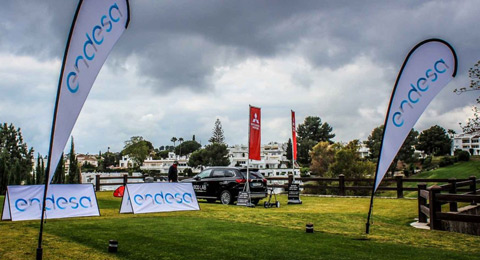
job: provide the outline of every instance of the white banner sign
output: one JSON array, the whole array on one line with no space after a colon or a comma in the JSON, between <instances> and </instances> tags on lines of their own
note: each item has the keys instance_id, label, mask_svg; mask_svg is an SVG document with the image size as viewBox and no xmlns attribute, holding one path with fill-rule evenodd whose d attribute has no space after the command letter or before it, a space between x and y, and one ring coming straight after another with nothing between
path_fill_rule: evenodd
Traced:
<instances>
[{"instance_id":1,"label":"white banner sign","mask_svg":"<svg viewBox=\"0 0 480 260\"><path fill-rule=\"evenodd\" d=\"M383 138L375 182L375 190L376 190L408 134L433 98L455 77L457 68L457 61L455 52L451 46L445 41L437 39L431 39L420 43L410 52L405 61L397 79L392 95L386 119Z\"/></svg>"},{"instance_id":2,"label":"white banner sign","mask_svg":"<svg viewBox=\"0 0 480 260\"><path fill-rule=\"evenodd\" d=\"M94 189L92 184L54 184L49 186L48 193L46 199L46 209L45 218L48 219L78 217L93 216L100 216L100 214ZM7 186L7 193L5 197L2 215L2 220L11 220L13 221L41 219L42 203L45 185L30 185L28 186Z\"/></svg>"},{"instance_id":3,"label":"white banner sign","mask_svg":"<svg viewBox=\"0 0 480 260\"><path fill-rule=\"evenodd\" d=\"M61 155L69 138L75 123L96 78L108 55L119 38L125 30L129 20L129 14L128 1L124 0L82 0L79 4L71 29L70 34L65 52L62 70L61 72L55 112L55 119L53 130L49 175L49 184L52 179Z\"/></svg>"},{"instance_id":4,"label":"white banner sign","mask_svg":"<svg viewBox=\"0 0 480 260\"><path fill-rule=\"evenodd\" d=\"M120 213L135 213L133 214L160 212L179 211L196 210L200 210L196 196L191 183L142 183L140 184L127 184L125 190L121 206Z\"/></svg>"}]
</instances>

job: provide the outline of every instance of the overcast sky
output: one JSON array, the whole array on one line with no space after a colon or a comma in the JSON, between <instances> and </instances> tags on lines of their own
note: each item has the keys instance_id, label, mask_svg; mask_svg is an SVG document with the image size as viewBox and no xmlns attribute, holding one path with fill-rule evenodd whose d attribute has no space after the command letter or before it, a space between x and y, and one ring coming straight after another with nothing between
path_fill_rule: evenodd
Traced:
<instances>
[{"instance_id":1,"label":"overcast sky","mask_svg":"<svg viewBox=\"0 0 480 260\"><path fill-rule=\"evenodd\" d=\"M247 144L249 104L262 108L262 144L272 141L285 142L290 136L290 109L297 112L297 125L307 116L318 116L333 127L336 141L365 140L375 127L383 124L391 92L399 70L407 54L418 42L430 38L442 38L456 49L459 64L457 77L434 99L414 128L420 132L435 124L461 132L458 122L464 122L471 114L471 108L480 92L473 91L456 96L453 89L469 86L468 71L480 58L480 35L476 27L480 22L478 1L373 1L258 1L190 1L134 0L130 2L131 14L130 25L110 54L95 83L73 130L77 152L92 154L107 150L120 151L131 136L142 136L156 147L173 144L169 140L174 136L190 140L194 134L203 145L208 143L216 119L220 118L228 145ZM0 13L0 122L12 123L21 129L26 143L43 155L47 155L57 85L65 46L77 2L72 0L3 0Z\"/></svg>"}]
</instances>

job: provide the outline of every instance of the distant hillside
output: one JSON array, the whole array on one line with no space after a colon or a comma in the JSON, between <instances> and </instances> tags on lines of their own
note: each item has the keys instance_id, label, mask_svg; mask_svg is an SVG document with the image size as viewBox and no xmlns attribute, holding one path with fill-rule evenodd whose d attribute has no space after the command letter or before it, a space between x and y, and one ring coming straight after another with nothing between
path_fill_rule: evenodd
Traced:
<instances>
[{"instance_id":1,"label":"distant hillside","mask_svg":"<svg viewBox=\"0 0 480 260\"><path fill-rule=\"evenodd\" d=\"M439 168L434 170L424 172L411 176L410 175L410 179L422 178L433 179L446 179L450 178L465 179L469 178L471 176L475 176L480 179L480 160L477 158L472 158L474 159L467 162L458 162L453 165L448 166ZM411 197L413 198L419 196L417 191L412 192L405 192L404 195L406 197ZM417 187L417 183L404 183L404 187ZM385 196L395 196L393 191L385 194ZM428 183L428 186L431 186L435 184L441 185L446 183Z\"/></svg>"},{"instance_id":2,"label":"distant hillside","mask_svg":"<svg viewBox=\"0 0 480 260\"><path fill-rule=\"evenodd\" d=\"M436 169L435 170L423 172L412 176L409 178L428 178L432 179L439 178L457 178L459 179L468 178L471 176L476 176L478 179L480 176L480 160L477 158L472 158L474 159L467 162L458 162L453 165Z\"/></svg>"}]
</instances>

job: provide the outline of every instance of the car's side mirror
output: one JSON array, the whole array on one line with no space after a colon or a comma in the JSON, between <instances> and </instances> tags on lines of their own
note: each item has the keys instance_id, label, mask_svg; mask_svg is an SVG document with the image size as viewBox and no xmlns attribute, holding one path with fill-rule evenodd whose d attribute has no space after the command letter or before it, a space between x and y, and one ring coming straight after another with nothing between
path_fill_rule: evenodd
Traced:
<instances>
[{"instance_id":1,"label":"car's side mirror","mask_svg":"<svg viewBox=\"0 0 480 260\"><path fill-rule=\"evenodd\" d=\"M202 179L198 176L195 176L194 178L195 180L199 180Z\"/></svg>"}]
</instances>

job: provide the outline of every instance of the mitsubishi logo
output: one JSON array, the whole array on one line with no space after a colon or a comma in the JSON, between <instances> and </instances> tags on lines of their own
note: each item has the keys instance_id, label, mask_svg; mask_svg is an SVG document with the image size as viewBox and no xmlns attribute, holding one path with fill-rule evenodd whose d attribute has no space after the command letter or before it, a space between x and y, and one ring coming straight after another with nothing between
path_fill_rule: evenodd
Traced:
<instances>
[{"instance_id":1,"label":"mitsubishi logo","mask_svg":"<svg viewBox=\"0 0 480 260\"><path fill-rule=\"evenodd\" d=\"M257 112L256 114L255 112L251 123L251 128L255 130L259 130L260 128L260 120L258 118Z\"/></svg>"},{"instance_id":2,"label":"mitsubishi logo","mask_svg":"<svg viewBox=\"0 0 480 260\"><path fill-rule=\"evenodd\" d=\"M260 120L259 122L257 114L256 112L254 115L253 121L252 119L252 123L260 124Z\"/></svg>"}]
</instances>

